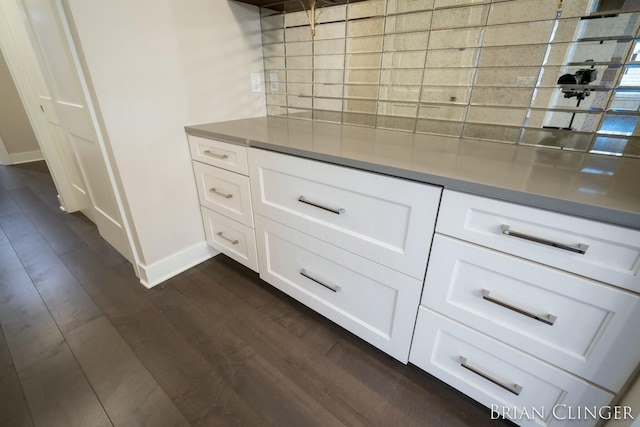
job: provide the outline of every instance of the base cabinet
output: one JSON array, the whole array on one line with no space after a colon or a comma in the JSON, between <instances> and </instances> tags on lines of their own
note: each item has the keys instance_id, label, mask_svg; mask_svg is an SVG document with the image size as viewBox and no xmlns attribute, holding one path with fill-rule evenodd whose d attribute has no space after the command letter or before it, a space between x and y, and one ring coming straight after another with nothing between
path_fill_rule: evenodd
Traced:
<instances>
[{"instance_id":1,"label":"base cabinet","mask_svg":"<svg viewBox=\"0 0 640 427\"><path fill-rule=\"evenodd\" d=\"M588 416L581 419L569 420L571 411L588 408L598 408L609 404L614 395L551 365L425 308L420 307L410 358L411 362L493 410L493 416L503 416L522 426L558 426L567 424L582 427L593 426L598 420Z\"/></svg>"},{"instance_id":2,"label":"base cabinet","mask_svg":"<svg viewBox=\"0 0 640 427\"><path fill-rule=\"evenodd\" d=\"M243 224L239 223L205 207L200 207L205 228L205 232L208 244L238 262L255 271L258 271L257 250L254 229Z\"/></svg>"},{"instance_id":3,"label":"base cabinet","mask_svg":"<svg viewBox=\"0 0 640 427\"><path fill-rule=\"evenodd\" d=\"M442 188L415 182L257 149L249 149L249 166L254 213L284 224L419 280L423 280Z\"/></svg>"},{"instance_id":4,"label":"base cabinet","mask_svg":"<svg viewBox=\"0 0 640 427\"><path fill-rule=\"evenodd\" d=\"M253 270L258 271L257 253L248 173L247 150L244 146L188 135L195 181L198 192L204 229L208 245Z\"/></svg>"},{"instance_id":5,"label":"base cabinet","mask_svg":"<svg viewBox=\"0 0 640 427\"><path fill-rule=\"evenodd\" d=\"M595 426L608 416L606 409L624 388L640 362L640 296L631 290L637 289L638 248L639 232L471 195L444 190L409 359L413 363L492 409L492 415L499 415L523 426ZM617 263L620 274L608 276L605 272ZM609 282L602 281L603 277L611 277ZM596 256L609 251L608 256Z\"/></svg>"},{"instance_id":6,"label":"base cabinet","mask_svg":"<svg viewBox=\"0 0 640 427\"><path fill-rule=\"evenodd\" d=\"M408 361L409 349L423 282L403 274L261 216L256 216L256 229L259 251L260 275L262 279L368 342L404 363Z\"/></svg>"},{"instance_id":7,"label":"base cabinet","mask_svg":"<svg viewBox=\"0 0 640 427\"><path fill-rule=\"evenodd\" d=\"M439 187L417 183L262 150L249 149L249 166L257 240L260 277L269 283L402 362L407 362L441 191Z\"/></svg>"},{"instance_id":8,"label":"base cabinet","mask_svg":"<svg viewBox=\"0 0 640 427\"><path fill-rule=\"evenodd\" d=\"M639 363L640 349L640 329L636 326L640 315L640 296L624 290L598 282L446 236L436 233L421 304L466 325L614 392L620 391L629 375Z\"/></svg>"},{"instance_id":9,"label":"base cabinet","mask_svg":"<svg viewBox=\"0 0 640 427\"><path fill-rule=\"evenodd\" d=\"M521 426L597 426L606 415L606 407L616 401L640 362L640 231L614 226L423 184L283 154L189 136L205 230L209 244L260 274L260 278L402 362L411 362L491 409L491 417L504 417Z\"/></svg>"}]
</instances>

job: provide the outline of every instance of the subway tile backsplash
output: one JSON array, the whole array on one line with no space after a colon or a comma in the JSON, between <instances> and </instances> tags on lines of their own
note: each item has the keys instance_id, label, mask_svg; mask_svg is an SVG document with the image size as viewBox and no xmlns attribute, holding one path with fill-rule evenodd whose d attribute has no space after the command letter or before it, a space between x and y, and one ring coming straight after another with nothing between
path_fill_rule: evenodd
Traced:
<instances>
[{"instance_id":1,"label":"subway tile backsplash","mask_svg":"<svg viewBox=\"0 0 640 427\"><path fill-rule=\"evenodd\" d=\"M640 156L640 74L639 11L627 10L601 17L594 13L598 0L565 0L561 12L556 9L558 2L548 0L368 0L354 3L317 8L314 38L311 34L308 15L305 11L285 12L262 6L261 15L267 113L271 115L493 141L636 157ZM566 73L580 77L585 70L594 70L590 80L572 86L558 85L558 78Z\"/></svg>"}]
</instances>

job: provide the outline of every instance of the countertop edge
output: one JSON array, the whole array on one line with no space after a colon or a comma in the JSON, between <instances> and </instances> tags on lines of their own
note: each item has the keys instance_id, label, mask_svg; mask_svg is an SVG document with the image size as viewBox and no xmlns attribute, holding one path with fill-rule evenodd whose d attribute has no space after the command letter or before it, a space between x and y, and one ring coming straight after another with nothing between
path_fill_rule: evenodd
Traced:
<instances>
[{"instance_id":1,"label":"countertop edge","mask_svg":"<svg viewBox=\"0 0 640 427\"><path fill-rule=\"evenodd\" d=\"M420 172L374 163L309 151L262 141L242 138L231 135L203 130L186 126L185 130L187 134L221 141L243 146L257 148L308 159L315 160L356 169L443 187L447 189L537 208L634 229L640 229L640 213L631 212L560 199L549 196L511 189L428 173Z\"/></svg>"},{"instance_id":2,"label":"countertop edge","mask_svg":"<svg viewBox=\"0 0 640 427\"><path fill-rule=\"evenodd\" d=\"M209 139L214 139L233 144L238 145L250 146L251 141L247 139L225 134L202 130L188 126L185 126L185 132L190 135L196 136Z\"/></svg>"}]
</instances>

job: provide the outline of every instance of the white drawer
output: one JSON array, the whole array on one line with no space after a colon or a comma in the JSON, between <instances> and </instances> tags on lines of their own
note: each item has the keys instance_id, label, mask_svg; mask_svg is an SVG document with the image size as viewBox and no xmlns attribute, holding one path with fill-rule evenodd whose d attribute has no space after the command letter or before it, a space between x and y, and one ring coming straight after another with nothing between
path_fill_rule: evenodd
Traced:
<instances>
[{"instance_id":1,"label":"white drawer","mask_svg":"<svg viewBox=\"0 0 640 427\"><path fill-rule=\"evenodd\" d=\"M197 162L193 162L200 202L203 206L229 217L250 227L253 227L253 219L250 192L249 179L248 177L207 165Z\"/></svg>"},{"instance_id":2,"label":"white drawer","mask_svg":"<svg viewBox=\"0 0 640 427\"><path fill-rule=\"evenodd\" d=\"M441 188L375 174L251 148L249 155L251 179L255 212L382 264L419 279L423 278L441 192Z\"/></svg>"},{"instance_id":3,"label":"white drawer","mask_svg":"<svg viewBox=\"0 0 640 427\"><path fill-rule=\"evenodd\" d=\"M422 286L421 282L273 221L256 216L256 237L260 248L259 255L260 275L262 279L402 362L407 363L413 328Z\"/></svg>"},{"instance_id":4,"label":"white drawer","mask_svg":"<svg viewBox=\"0 0 640 427\"><path fill-rule=\"evenodd\" d=\"M258 266L255 236L254 230L246 226L208 209L201 206L202 217L204 222L206 238L209 245L217 249L231 258L253 270L258 272Z\"/></svg>"},{"instance_id":5,"label":"white drawer","mask_svg":"<svg viewBox=\"0 0 640 427\"><path fill-rule=\"evenodd\" d=\"M195 160L242 174L248 175L247 148L242 146L199 137L191 135L187 135L191 152L191 156Z\"/></svg>"},{"instance_id":6,"label":"white drawer","mask_svg":"<svg viewBox=\"0 0 640 427\"><path fill-rule=\"evenodd\" d=\"M437 227L438 232L542 263L639 292L640 288L640 231L519 205L446 190L443 195ZM577 245L588 245L583 254L550 245L556 243L570 246L582 251ZM528 240L527 236L543 239L547 244Z\"/></svg>"},{"instance_id":7,"label":"white drawer","mask_svg":"<svg viewBox=\"0 0 640 427\"><path fill-rule=\"evenodd\" d=\"M422 298L423 305L598 384L613 391L619 391L640 361L640 298L634 294L597 282L474 245L436 234L432 250Z\"/></svg>"},{"instance_id":8,"label":"white drawer","mask_svg":"<svg viewBox=\"0 0 640 427\"><path fill-rule=\"evenodd\" d=\"M563 371L426 309L420 306L410 358L413 363L469 396L500 414L523 426L594 426L597 421L588 416L568 421L569 416L576 417L577 411L606 405L612 400L613 395Z\"/></svg>"}]
</instances>

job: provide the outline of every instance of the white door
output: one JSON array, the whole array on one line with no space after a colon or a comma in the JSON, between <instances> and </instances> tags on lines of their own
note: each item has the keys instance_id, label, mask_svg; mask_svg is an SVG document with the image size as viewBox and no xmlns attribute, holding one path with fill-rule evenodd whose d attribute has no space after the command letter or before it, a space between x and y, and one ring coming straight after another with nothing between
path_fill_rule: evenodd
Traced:
<instances>
[{"instance_id":1,"label":"white door","mask_svg":"<svg viewBox=\"0 0 640 427\"><path fill-rule=\"evenodd\" d=\"M67 150L72 165L76 165L80 174L76 178L78 192L85 191L90 202L90 215L97 226L101 236L133 263L131 248L115 190L115 184L107 162L103 143L99 137L95 116L88 101L88 91L81 70L61 4L55 0L21 0L33 38L34 46L39 58L49 91L50 101L46 95L41 97L45 111L54 127L59 127L60 141L68 143L68 146L61 144L61 151Z\"/></svg>"},{"instance_id":2,"label":"white door","mask_svg":"<svg viewBox=\"0 0 640 427\"><path fill-rule=\"evenodd\" d=\"M68 212L82 211L91 216L90 208L91 204L87 194L86 187L72 152L66 141L56 114L51 104L51 97L42 76L40 66L33 48L34 42L22 20L23 12L14 0L0 0L0 46L22 99L24 106L50 170L57 190L61 208ZM3 147L0 143L0 158L2 158ZM10 162L7 154L6 161Z\"/></svg>"},{"instance_id":3,"label":"white door","mask_svg":"<svg viewBox=\"0 0 640 427\"><path fill-rule=\"evenodd\" d=\"M69 183L71 184L71 194L66 195L61 192L62 200L60 200L61 206L68 212L81 211L87 216L94 220L93 212L86 184L80 170L79 165L72 149L65 135L64 129L58 116L52 99L45 84L40 77L34 88L36 90L39 102L50 132L52 144L63 166L63 170Z\"/></svg>"}]
</instances>

